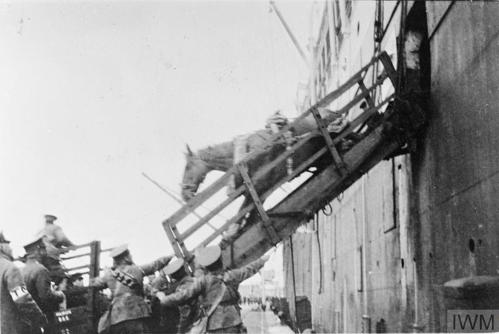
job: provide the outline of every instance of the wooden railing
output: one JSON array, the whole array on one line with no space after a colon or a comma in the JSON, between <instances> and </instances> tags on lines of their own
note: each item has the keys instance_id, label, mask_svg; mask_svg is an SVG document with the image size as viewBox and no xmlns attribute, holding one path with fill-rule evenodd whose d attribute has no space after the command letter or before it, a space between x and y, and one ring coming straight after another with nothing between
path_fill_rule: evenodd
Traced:
<instances>
[{"instance_id":1,"label":"wooden railing","mask_svg":"<svg viewBox=\"0 0 499 334\"><path fill-rule=\"evenodd\" d=\"M378 103L374 102L373 94L383 83L387 77L395 88L397 80L397 74L388 55L383 52L363 67L342 85L335 90L328 94L293 121L285 126L272 136L262 145L247 155L243 160L236 164L212 184L193 198L163 222L163 226L177 256L182 257L188 261L192 258L191 251L186 248L185 241L208 222L242 195L249 195L253 201L243 208L212 233L204 238L195 248L208 245L232 224L240 222L250 211L256 209L259 214L264 228L271 243L275 244L280 241L270 219L263 208L261 198L265 198L285 183L291 180L306 170L315 162L329 152L332 158L332 162L340 174L349 173L348 168L335 146L347 136L360 127L383 106L393 98L393 94ZM252 176L247 173L247 163L257 156L271 147L291 129L311 114L317 123L317 129L298 141L273 160L256 171ZM368 108L350 122L349 126L333 139L327 130L327 124L320 114L319 109L324 108L354 87L358 86L357 92L351 100L336 112L344 114L363 101L367 102ZM316 136L323 136L326 145L316 152L311 152L310 156L288 175L282 178L261 194L256 193L254 183L265 179L269 172L292 155ZM180 223L197 208L226 186L231 177L237 174L243 178L244 183L231 193L214 208L182 233L177 229ZM379 61L385 70L371 87L366 87L363 79L371 67Z\"/></svg>"},{"instance_id":2,"label":"wooden railing","mask_svg":"<svg viewBox=\"0 0 499 334\"><path fill-rule=\"evenodd\" d=\"M112 248L102 250L100 241L92 241L92 242L76 246L71 248L68 256L61 257L62 262L70 261L80 259L85 260L86 264L69 267L65 267L66 273L71 274L78 273L84 275L88 275L90 281L94 278L98 277L102 268L100 267L101 263L101 254L104 253L109 252ZM95 288L89 287L89 291L87 304L89 328L97 328L98 319L96 310L98 309L98 305L97 296L98 292ZM80 254L70 255L76 251L88 248L88 251Z\"/></svg>"}]
</instances>

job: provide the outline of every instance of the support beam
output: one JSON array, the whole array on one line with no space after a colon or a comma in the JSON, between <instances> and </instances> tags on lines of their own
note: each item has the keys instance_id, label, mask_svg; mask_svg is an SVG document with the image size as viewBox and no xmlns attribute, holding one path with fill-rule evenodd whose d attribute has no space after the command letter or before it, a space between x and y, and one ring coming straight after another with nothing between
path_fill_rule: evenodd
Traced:
<instances>
[{"instance_id":1,"label":"support beam","mask_svg":"<svg viewBox=\"0 0 499 334\"><path fill-rule=\"evenodd\" d=\"M269 217L263 207L263 203L261 201L248 173L247 165L242 164L238 164L238 168L243 179L246 187L260 216L263 225L265 229L272 244L276 245L280 240L275 230Z\"/></svg>"},{"instance_id":2,"label":"support beam","mask_svg":"<svg viewBox=\"0 0 499 334\"><path fill-rule=\"evenodd\" d=\"M347 172L346 166L336 148L324 122L317 109L313 108L311 111L314 118L317 124L319 130L323 137L325 141L329 151L332 155L333 161L338 170L339 173L343 175Z\"/></svg>"}]
</instances>

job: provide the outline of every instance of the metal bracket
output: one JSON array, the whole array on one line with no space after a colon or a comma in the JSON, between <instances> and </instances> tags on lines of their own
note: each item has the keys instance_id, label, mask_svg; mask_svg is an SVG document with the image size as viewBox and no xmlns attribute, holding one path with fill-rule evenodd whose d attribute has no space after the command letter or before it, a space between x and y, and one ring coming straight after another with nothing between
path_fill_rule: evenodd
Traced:
<instances>
[{"instance_id":1,"label":"metal bracket","mask_svg":"<svg viewBox=\"0 0 499 334\"><path fill-rule=\"evenodd\" d=\"M279 243L280 239L276 231L272 225L271 221L269 217L264 209L261 201L248 173L247 166L244 164L238 164L237 166L242 177L246 188L250 194L251 197L255 205L262 220L263 225L267 233L272 244L275 245Z\"/></svg>"}]
</instances>

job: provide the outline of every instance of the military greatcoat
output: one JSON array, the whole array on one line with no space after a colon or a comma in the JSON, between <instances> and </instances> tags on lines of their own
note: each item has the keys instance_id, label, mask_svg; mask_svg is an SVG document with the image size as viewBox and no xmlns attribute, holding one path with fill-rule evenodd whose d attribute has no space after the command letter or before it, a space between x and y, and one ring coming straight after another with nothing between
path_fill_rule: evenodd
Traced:
<instances>
[{"instance_id":1,"label":"military greatcoat","mask_svg":"<svg viewBox=\"0 0 499 334\"><path fill-rule=\"evenodd\" d=\"M94 280L91 285L99 289L109 288L112 293L112 300L110 308L107 313L102 317L110 317L110 326L114 326L122 322L150 317L151 313L151 307L144 301L143 282L144 276L152 274L168 264L171 259L171 255L167 257L163 257L149 264L140 266L133 264L120 265L112 269L106 270L103 276ZM100 333L104 328L99 328Z\"/></svg>"},{"instance_id":2,"label":"military greatcoat","mask_svg":"<svg viewBox=\"0 0 499 334\"><path fill-rule=\"evenodd\" d=\"M43 327L46 323L46 319L41 310L33 300L25 285L21 272L14 264L2 254L0 254L0 334L17 334L21 332L21 328L31 325L38 328Z\"/></svg>"},{"instance_id":3,"label":"military greatcoat","mask_svg":"<svg viewBox=\"0 0 499 334\"><path fill-rule=\"evenodd\" d=\"M217 299L222 290L222 283L227 286L222 300L208 320L207 328L208 332L217 332L232 328L236 328L242 325L242 321L240 313L238 288L240 283L258 272L262 268L266 261L261 259L241 268L224 272L210 272L193 280L191 284L183 289L173 294L166 296L159 295L161 303L166 306L173 305L178 305L198 296L200 296L200 305L204 310L208 310Z\"/></svg>"},{"instance_id":4,"label":"military greatcoat","mask_svg":"<svg viewBox=\"0 0 499 334\"><path fill-rule=\"evenodd\" d=\"M177 328L177 334L187 333L192 325L199 315L198 303L198 299L199 298L195 297L178 306L179 312L179 322ZM194 278L190 276L185 276L179 281L175 291L181 291L189 288L194 282Z\"/></svg>"},{"instance_id":5,"label":"military greatcoat","mask_svg":"<svg viewBox=\"0 0 499 334\"><path fill-rule=\"evenodd\" d=\"M39 305L41 309L48 317L52 316L54 312L59 310L59 304L63 302L64 298L64 294L59 291L53 291L51 287L51 281L49 271L37 261L29 258L25 266L21 271L28 290L37 304Z\"/></svg>"}]
</instances>

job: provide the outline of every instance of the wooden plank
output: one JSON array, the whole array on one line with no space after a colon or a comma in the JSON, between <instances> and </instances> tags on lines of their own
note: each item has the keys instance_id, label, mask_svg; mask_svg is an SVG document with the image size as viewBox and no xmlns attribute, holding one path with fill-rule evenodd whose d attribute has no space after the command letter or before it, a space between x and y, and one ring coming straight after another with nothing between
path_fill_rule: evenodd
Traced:
<instances>
[{"instance_id":1,"label":"wooden plank","mask_svg":"<svg viewBox=\"0 0 499 334\"><path fill-rule=\"evenodd\" d=\"M183 258L183 254L172 231L171 232L171 227L168 225L164 225L164 229L167 235L174 250L175 255L180 258Z\"/></svg>"},{"instance_id":2,"label":"wooden plank","mask_svg":"<svg viewBox=\"0 0 499 334\"><path fill-rule=\"evenodd\" d=\"M351 101L344 106L338 111L337 112L341 114L347 113L349 110L364 99L368 97L370 93L374 91L382 82L382 80L381 80L379 81L378 81L372 86L365 91L360 94L356 95Z\"/></svg>"},{"instance_id":3,"label":"wooden plank","mask_svg":"<svg viewBox=\"0 0 499 334\"><path fill-rule=\"evenodd\" d=\"M365 122L372 116L382 107L391 100L392 100L395 95L396 94L391 94L390 96L385 99L376 106L374 108L370 108L366 110L362 113L350 123L344 131L349 131L344 135L343 136L343 132L336 138L341 139L343 138Z\"/></svg>"},{"instance_id":4,"label":"wooden plank","mask_svg":"<svg viewBox=\"0 0 499 334\"><path fill-rule=\"evenodd\" d=\"M178 237L184 240L194 233L201 227L229 205L231 203L244 193L244 186L240 186L233 192L222 202L213 209L201 219L189 228L183 233ZM215 227L215 232L217 230Z\"/></svg>"},{"instance_id":5,"label":"wooden plank","mask_svg":"<svg viewBox=\"0 0 499 334\"><path fill-rule=\"evenodd\" d=\"M373 108L375 105L374 101L369 93L366 92L368 91L368 90L363 80L361 80L358 82L359 88L360 88L362 92L367 93L367 97L366 98L367 102L369 106L369 107Z\"/></svg>"},{"instance_id":6,"label":"wooden plank","mask_svg":"<svg viewBox=\"0 0 499 334\"><path fill-rule=\"evenodd\" d=\"M65 257L61 257L61 260L65 261L67 260L76 259L74 258L79 258L91 255L91 252L86 252L88 253L84 253L72 256Z\"/></svg>"},{"instance_id":7,"label":"wooden plank","mask_svg":"<svg viewBox=\"0 0 499 334\"><path fill-rule=\"evenodd\" d=\"M343 94L357 82L362 79L363 73L372 65L379 60L379 57L373 57L370 62L363 67L357 72L351 76L349 80L334 91L328 94L313 106L309 110L313 108L318 108L325 107L331 103L334 100Z\"/></svg>"},{"instance_id":8,"label":"wooden plank","mask_svg":"<svg viewBox=\"0 0 499 334\"><path fill-rule=\"evenodd\" d=\"M397 89L397 72L393 65L390 58L386 52L387 51L383 51L379 56L379 58L383 66L386 71L391 82L396 91Z\"/></svg>"},{"instance_id":9,"label":"wooden plank","mask_svg":"<svg viewBox=\"0 0 499 334\"><path fill-rule=\"evenodd\" d=\"M94 241L90 243L90 265L88 273L90 280L100 275L100 265L101 245L99 241ZM88 323L91 327L89 328L97 328L99 318L98 317L98 289L90 287L89 292L87 303L87 307L89 308L90 312L89 316Z\"/></svg>"},{"instance_id":10,"label":"wooden plank","mask_svg":"<svg viewBox=\"0 0 499 334\"><path fill-rule=\"evenodd\" d=\"M233 172L235 172L235 167L233 167L218 179L206 189L187 202L185 205L178 210L172 215L163 222L164 227L177 224L180 220L186 217L191 211L196 209L199 206L205 201L222 188L225 187L229 179Z\"/></svg>"},{"instance_id":11,"label":"wooden plank","mask_svg":"<svg viewBox=\"0 0 499 334\"><path fill-rule=\"evenodd\" d=\"M317 124L318 128L324 139L327 147L332 156L334 163L340 174L346 173L347 172L343 161L335 146L331 137L317 109L312 109L312 113L315 120Z\"/></svg>"},{"instance_id":12,"label":"wooden plank","mask_svg":"<svg viewBox=\"0 0 499 334\"><path fill-rule=\"evenodd\" d=\"M85 265L82 265L74 267L68 268L66 268L66 271L69 271L67 272L81 269L87 269L89 268L89 264Z\"/></svg>"},{"instance_id":13,"label":"wooden plank","mask_svg":"<svg viewBox=\"0 0 499 334\"><path fill-rule=\"evenodd\" d=\"M277 244L279 242L279 238L275 231L269 218L263 207L263 203L261 201L248 173L247 166L244 164L238 164L238 168L244 181L244 183L262 220L262 222L270 240L273 244Z\"/></svg>"},{"instance_id":14,"label":"wooden plank","mask_svg":"<svg viewBox=\"0 0 499 334\"><path fill-rule=\"evenodd\" d=\"M327 152L327 148L325 147L320 149L298 167L294 169L293 173L288 176L277 183L264 194L265 197L269 195L276 190L283 184L291 180L303 172L315 161ZM252 203L239 212L235 217L228 221L209 237L201 243L196 248L200 246L205 246L215 239L217 235L223 232L227 227L236 222L250 211L256 206Z\"/></svg>"}]
</instances>

